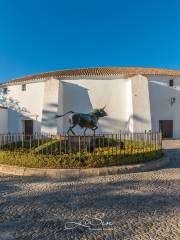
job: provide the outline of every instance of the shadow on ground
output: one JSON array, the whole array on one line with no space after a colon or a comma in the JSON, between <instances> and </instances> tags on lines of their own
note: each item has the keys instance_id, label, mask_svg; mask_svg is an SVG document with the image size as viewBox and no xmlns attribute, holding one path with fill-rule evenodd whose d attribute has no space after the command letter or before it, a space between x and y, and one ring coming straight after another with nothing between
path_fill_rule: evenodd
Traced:
<instances>
[{"instance_id":1,"label":"shadow on ground","mask_svg":"<svg viewBox=\"0 0 180 240\"><path fill-rule=\"evenodd\" d=\"M138 240L143 239L176 240L180 239L179 223L180 215L180 146L173 149L164 148L165 153L171 160L164 169L149 172L102 177L86 178L78 179L55 180L38 177L15 177L2 175L0 179L0 239L6 240L14 239L23 240L28 240L33 239L38 240L45 239L55 240L59 239L64 240L77 239L96 240ZM97 214L104 214L104 221L112 222L112 226L109 230L91 231L85 228L79 227L74 230L65 230L65 224L69 221L79 222L87 215L93 217Z\"/></svg>"},{"instance_id":2,"label":"shadow on ground","mask_svg":"<svg viewBox=\"0 0 180 240\"><path fill-rule=\"evenodd\" d=\"M2 176L0 186L2 193L0 209L1 216L0 225L1 234L0 239L94 239L126 239L132 239L136 234L140 234L141 231L148 232L154 224L153 222L172 213L172 209L180 209L180 179L176 180L158 179L156 175L150 179L146 179L145 175L139 176L138 174L122 178L111 177L103 177L82 180L74 182L58 182L46 179L27 177L22 178ZM80 221L85 215L94 216L98 213L104 214L104 220L113 222L112 230L108 231L91 231L81 228L71 231L65 231L64 226L67 221Z\"/></svg>"}]
</instances>

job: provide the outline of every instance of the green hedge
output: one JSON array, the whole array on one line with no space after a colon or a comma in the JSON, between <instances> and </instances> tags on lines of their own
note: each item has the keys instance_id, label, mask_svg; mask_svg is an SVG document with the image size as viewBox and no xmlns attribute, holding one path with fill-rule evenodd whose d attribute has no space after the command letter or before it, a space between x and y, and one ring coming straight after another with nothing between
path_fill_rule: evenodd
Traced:
<instances>
[{"instance_id":1,"label":"green hedge","mask_svg":"<svg viewBox=\"0 0 180 240\"><path fill-rule=\"evenodd\" d=\"M0 151L0 164L4 164L15 165L26 167L43 168L79 168L98 167L111 166L116 165L129 164L133 164L157 159L161 157L161 150L155 150L151 149L150 151L144 152L141 151L137 152L120 152L112 153L107 151L99 151L92 153L77 153L73 154L73 153L58 155L47 155L36 153L27 152L5 151Z\"/></svg>"}]
</instances>

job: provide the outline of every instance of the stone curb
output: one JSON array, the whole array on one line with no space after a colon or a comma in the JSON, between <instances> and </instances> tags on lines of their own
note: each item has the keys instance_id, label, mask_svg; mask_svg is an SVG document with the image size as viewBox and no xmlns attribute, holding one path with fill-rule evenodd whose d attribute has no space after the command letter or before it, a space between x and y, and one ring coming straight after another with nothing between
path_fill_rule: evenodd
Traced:
<instances>
[{"instance_id":1,"label":"stone curb","mask_svg":"<svg viewBox=\"0 0 180 240\"><path fill-rule=\"evenodd\" d=\"M9 165L0 164L0 172L6 174L20 176L32 176L41 177L62 178L77 178L82 177L101 176L131 173L144 172L148 171L157 170L164 167L169 161L169 158L165 157L160 158L162 159L150 161L145 163L130 165L125 165L109 167L98 168L78 169L49 169L33 168L21 167Z\"/></svg>"}]
</instances>

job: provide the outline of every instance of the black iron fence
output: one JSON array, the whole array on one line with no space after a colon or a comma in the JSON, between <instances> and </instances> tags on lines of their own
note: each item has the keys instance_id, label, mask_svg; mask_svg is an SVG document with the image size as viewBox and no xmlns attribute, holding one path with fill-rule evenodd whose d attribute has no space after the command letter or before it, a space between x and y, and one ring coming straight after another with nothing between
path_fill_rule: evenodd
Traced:
<instances>
[{"instance_id":1,"label":"black iron fence","mask_svg":"<svg viewBox=\"0 0 180 240\"><path fill-rule=\"evenodd\" d=\"M153 159L160 157L162 153L162 141L161 134L157 132L139 133L126 133L118 132L120 133L87 135L79 135L75 136L69 135L54 135L46 134L24 135L0 135L0 163L23 166L30 167L66 168L96 167L109 166L123 164L135 163Z\"/></svg>"},{"instance_id":2,"label":"black iron fence","mask_svg":"<svg viewBox=\"0 0 180 240\"><path fill-rule=\"evenodd\" d=\"M161 151L162 139L160 132L136 133L124 133L120 132L118 133L112 133L89 135L54 135L46 134L24 135L20 135L16 134L10 135L0 135L0 150L7 151L20 151L41 154L61 155L64 154L77 153L81 154L82 153L106 153L114 155L132 154L140 152L143 153L153 151Z\"/></svg>"}]
</instances>

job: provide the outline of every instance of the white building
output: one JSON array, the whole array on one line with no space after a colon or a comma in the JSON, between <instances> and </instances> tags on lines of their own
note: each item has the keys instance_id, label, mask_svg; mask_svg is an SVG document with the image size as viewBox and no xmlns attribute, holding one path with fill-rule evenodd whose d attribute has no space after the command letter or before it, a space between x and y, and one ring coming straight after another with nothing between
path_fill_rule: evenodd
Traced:
<instances>
[{"instance_id":1,"label":"white building","mask_svg":"<svg viewBox=\"0 0 180 240\"><path fill-rule=\"evenodd\" d=\"M119 131L142 132L151 130L156 131L162 130L164 137L172 137L176 138L180 137L180 71L163 69L149 68L104 67L100 68L91 68L72 70L67 70L51 72L28 76L9 81L0 85L1 90L0 103L0 114L1 118L0 125L0 134L15 133L25 133L30 134L43 132L56 134L66 132L68 128L68 116L61 118L55 119L55 114L62 114L70 110L77 112L88 112L95 108L100 108L106 105L106 110L109 116L100 119L98 131L103 132L115 132ZM75 132L82 131L76 127Z\"/></svg>"}]
</instances>

